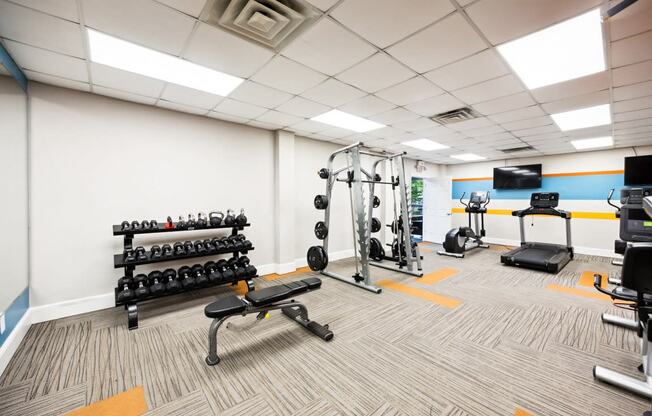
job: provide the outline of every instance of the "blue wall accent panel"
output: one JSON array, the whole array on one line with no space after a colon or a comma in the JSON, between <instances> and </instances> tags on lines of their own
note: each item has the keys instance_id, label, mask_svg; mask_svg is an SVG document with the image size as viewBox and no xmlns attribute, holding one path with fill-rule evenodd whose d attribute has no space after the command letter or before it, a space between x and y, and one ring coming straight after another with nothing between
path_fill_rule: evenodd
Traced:
<instances>
[{"instance_id":1,"label":"blue wall accent panel","mask_svg":"<svg viewBox=\"0 0 652 416\"><path fill-rule=\"evenodd\" d=\"M29 289L25 288L21 293L10 305L5 312L4 310L6 327L4 333L0 334L0 347L2 345L12 332L29 307Z\"/></svg>"},{"instance_id":2,"label":"blue wall accent panel","mask_svg":"<svg viewBox=\"0 0 652 416\"><path fill-rule=\"evenodd\" d=\"M24 91L27 91L27 79L22 71L18 66L13 59L9 54L0 42L0 61L4 66L12 75L16 79L18 83Z\"/></svg>"}]
</instances>

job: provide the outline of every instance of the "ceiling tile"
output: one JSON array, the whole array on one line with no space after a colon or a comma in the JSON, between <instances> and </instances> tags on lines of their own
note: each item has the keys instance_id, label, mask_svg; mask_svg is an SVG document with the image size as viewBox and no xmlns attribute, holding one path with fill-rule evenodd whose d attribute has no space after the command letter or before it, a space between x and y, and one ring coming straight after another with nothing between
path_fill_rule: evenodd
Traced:
<instances>
[{"instance_id":1,"label":"ceiling tile","mask_svg":"<svg viewBox=\"0 0 652 416\"><path fill-rule=\"evenodd\" d=\"M447 128L457 131L463 131L467 130L476 129L482 127L491 126L495 124L487 118L483 117L473 119L449 124L447 124Z\"/></svg>"},{"instance_id":2,"label":"ceiling tile","mask_svg":"<svg viewBox=\"0 0 652 416\"><path fill-rule=\"evenodd\" d=\"M324 81L327 77L320 73L288 59L282 56L276 56L251 78L253 81L285 91L295 94L299 94L310 88L311 88Z\"/></svg>"},{"instance_id":3,"label":"ceiling tile","mask_svg":"<svg viewBox=\"0 0 652 416\"><path fill-rule=\"evenodd\" d=\"M212 111L211 111L206 115L209 117L226 121L233 122L241 124L245 124L249 119L245 118L218 112Z\"/></svg>"},{"instance_id":4,"label":"ceiling tile","mask_svg":"<svg viewBox=\"0 0 652 416\"><path fill-rule=\"evenodd\" d=\"M326 18L320 20L307 31L294 40L283 50L282 54L309 67L329 75L334 75L350 67L375 53L377 49L373 47L332 20Z\"/></svg>"},{"instance_id":5,"label":"ceiling tile","mask_svg":"<svg viewBox=\"0 0 652 416\"><path fill-rule=\"evenodd\" d=\"M620 101L614 102L614 109L615 113L620 113L638 110L649 108L652 108L652 94L651 96L641 97L634 99Z\"/></svg>"},{"instance_id":6,"label":"ceiling tile","mask_svg":"<svg viewBox=\"0 0 652 416\"><path fill-rule=\"evenodd\" d=\"M28 45L6 40L5 45L11 56L21 68L31 70L38 72L87 83L88 79L86 64L85 60L65 55L60 54Z\"/></svg>"},{"instance_id":7,"label":"ceiling tile","mask_svg":"<svg viewBox=\"0 0 652 416\"><path fill-rule=\"evenodd\" d=\"M497 143L502 141L514 139L514 137L511 133L507 132L503 132L501 133L478 136L473 136L480 142L488 142L490 143L495 142ZM471 132L474 130L470 131Z\"/></svg>"},{"instance_id":8,"label":"ceiling tile","mask_svg":"<svg viewBox=\"0 0 652 416\"><path fill-rule=\"evenodd\" d=\"M651 81L620 87L613 88L614 101L618 101L652 95L652 81Z\"/></svg>"},{"instance_id":9,"label":"ceiling tile","mask_svg":"<svg viewBox=\"0 0 652 416\"><path fill-rule=\"evenodd\" d=\"M565 132L570 139L579 139L597 137L611 135L613 131L611 124L604 126L600 126L581 129L574 130Z\"/></svg>"},{"instance_id":10,"label":"ceiling tile","mask_svg":"<svg viewBox=\"0 0 652 416\"><path fill-rule=\"evenodd\" d=\"M532 33L580 14L600 5L601 0L575 0L571 1L563 0L530 1L516 0L481 0L465 9L469 16L493 45L496 45Z\"/></svg>"},{"instance_id":11,"label":"ceiling tile","mask_svg":"<svg viewBox=\"0 0 652 416\"><path fill-rule=\"evenodd\" d=\"M597 91L608 89L610 84L610 79L608 70L598 73L575 79L531 90L532 95L541 103L553 101Z\"/></svg>"},{"instance_id":12,"label":"ceiling tile","mask_svg":"<svg viewBox=\"0 0 652 416\"><path fill-rule=\"evenodd\" d=\"M237 100L269 108L273 108L289 100L293 95L282 91L259 84L252 81L245 81L232 92L229 97Z\"/></svg>"},{"instance_id":13,"label":"ceiling tile","mask_svg":"<svg viewBox=\"0 0 652 416\"><path fill-rule=\"evenodd\" d=\"M17 3L25 6L57 17L75 22L79 21L76 1L66 0L12 0L13 3Z\"/></svg>"},{"instance_id":14,"label":"ceiling tile","mask_svg":"<svg viewBox=\"0 0 652 416\"><path fill-rule=\"evenodd\" d=\"M503 62L493 50L486 50L454 63L447 65L424 74L424 76L436 84L447 90L453 90L507 74L509 71Z\"/></svg>"},{"instance_id":15,"label":"ceiling tile","mask_svg":"<svg viewBox=\"0 0 652 416\"><path fill-rule=\"evenodd\" d=\"M303 118L292 115L274 110L271 110L256 118L256 120L261 122L270 123L282 126L287 126L292 125L304 120Z\"/></svg>"},{"instance_id":16,"label":"ceiling tile","mask_svg":"<svg viewBox=\"0 0 652 416\"><path fill-rule=\"evenodd\" d=\"M551 125L547 125L536 127L526 129L511 131L511 133L517 137L521 137L534 136L542 134L555 132L559 132L559 128L556 125L552 124Z\"/></svg>"},{"instance_id":17,"label":"ceiling tile","mask_svg":"<svg viewBox=\"0 0 652 416\"><path fill-rule=\"evenodd\" d=\"M497 123L503 123L535 117L544 115L545 113L540 107L535 105L536 106L532 106L511 111L504 112L488 116L489 120L490 119Z\"/></svg>"},{"instance_id":18,"label":"ceiling tile","mask_svg":"<svg viewBox=\"0 0 652 416\"><path fill-rule=\"evenodd\" d=\"M489 115L503 112L533 105L536 103L534 101L526 91L509 96L473 105L476 110L484 114Z\"/></svg>"},{"instance_id":19,"label":"ceiling tile","mask_svg":"<svg viewBox=\"0 0 652 416\"><path fill-rule=\"evenodd\" d=\"M369 119L385 124L392 124L397 122L409 120L413 120L419 118L419 115L405 109L401 108L395 108L395 109L374 115L369 117Z\"/></svg>"},{"instance_id":20,"label":"ceiling tile","mask_svg":"<svg viewBox=\"0 0 652 416\"><path fill-rule=\"evenodd\" d=\"M370 58L338 75L337 78L344 82L355 86L367 92L373 93L382 89L401 82L413 77L416 74L383 53L377 53Z\"/></svg>"},{"instance_id":21,"label":"ceiling tile","mask_svg":"<svg viewBox=\"0 0 652 416\"><path fill-rule=\"evenodd\" d=\"M452 4L447 0L411 0L408 8L394 0L348 0L339 5L330 15L377 46L384 48L400 40L455 10Z\"/></svg>"},{"instance_id":22,"label":"ceiling tile","mask_svg":"<svg viewBox=\"0 0 652 416\"><path fill-rule=\"evenodd\" d=\"M407 132L406 131L391 127L385 127L383 128L377 129L366 132L365 134L369 136L386 139L403 135Z\"/></svg>"},{"instance_id":23,"label":"ceiling tile","mask_svg":"<svg viewBox=\"0 0 652 416\"><path fill-rule=\"evenodd\" d=\"M165 82L122 70L99 64L91 63L90 65L93 84L114 89L126 91L143 96L158 98L163 89Z\"/></svg>"},{"instance_id":24,"label":"ceiling tile","mask_svg":"<svg viewBox=\"0 0 652 416\"><path fill-rule=\"evenodd\" d=\"M325 11L331 8L334 4L338 2L338 0L307 0L309 4L310 3L323 11Z\"/></svg>"},{"instance_id":25,"label":"ceiling tile","mask_svg":"<svg viewBox=\"0 0 652 416\"><path fill-rule=\"evenodd\" d=\"M652 2L648 1L641 1L631 5L609 19L609 25L612 41L617 40L643 32L652 29Z\"/></svg>"},{"instance_id":26,"label":"ceiling tile","mask_svg":"<svg viewBox=\"0 0 652 416\"><path fill-rule=\"evenodd\" d=\"M385 112L395 107L394 105L372 95L367 95L367 96L353 101L343 106L339 107L340 110L364 117Z\"/></svg>"},{"instance_id":27,"label":"ceiling tile","mask_svg":"<svg viewBox=\"0 0 652 416\"><path fill-rule=\"evenodd\" d=\"M609 89L588 94L571 97L560 100L542 104L541 107L546 111L551 114L587 107L604 104L608 104L610 101Z\"/></svg>"},{"instance_id":28,"label":"ceiling tile","mask_svg":"<svg viewBox=\"0 0 652 416\"><path fill-rule=\"evenodd\" d=\"M151 0L141 0L137 1L125 0L115 0L111 1L99 0L81 0L85 23L89 27L153 49L175 55L180 53L193 29L195 20L190 17Z\"/></svg>"},{"instance_id":29,"label":"ceiling tile","mask_svg":"<svg viewBox=\"0 0 652 416\"><path fill-rule=\"evenodd\" d=\"M520 82L514 75L506 75L504 76L480 83L451 92L454 95L461 100L471 104L480 102L513 94L523 90Z\"/></svg>"},{"instance_id":30,"label":"ceiling tile","mask_svg":"<svg viewBox=\"0 0 652 416\"><path fill-rule=\"evenodd\" d=\"M126 101L149 105L153 105L156 103L156 99L151 97L145 97L140 95L114 89L97 86L93 86L93 93L95 94L102 95Z\"/></svg>"},{"instance_id":31,"label":"ceiling tile","mask_svg":"<svg viewBox=\"0 0 652 416\"><path fill-rule=\"evenodd\" d=\"M639 119L628 121L619 122L615 123L616 129L633 128L643 126L648 126L652 125L652 118L641 118L643 119Z\"/></svg>"},{"instance_id":32,"label":"ceiling tile","mask_svg":"<svg viewBox=\"0 0 652 416\"><path fill-rule=\"evenodd\" d=\"M652 31L651 31L617 41L611 43L611 62L613 67L618 67L644 61L652 59L652 36Z\"/></svg>"},{"instance_id":33,"label":"ceiling tile","mask_svg":"<svg viewBox=\"0 0 652 416\"><path fill-rule=\"evenodd\" d=\"M399 106L401 106L419 101L431 97L441 94L445 92L421 76L417 76L394 86L378 91L375 95L380 97Z\"/></svg>"},{"instance_id":34,"label":"ceiling tile","mask_svg":"<svg viewBox=\"0 0 652 416\"><path fill-rule=\"evenodd\" d=\"M329 78L329 79L313 88L306 91L300 95L304 97L316 102L333 107L341 106L356 99L367 95L366 93L356 88L341 82L333 78Z\"/></svg>"},{"instance_id":35,"label":"ceiling tile","mask_svg":"<svg viewBox=\"0 0 652 416\"><path fill-rule=\"evenodd\" d=\"M407 65L420 73L442 66L480 51L487 48L484 42L474 30L458 12L448 17L387 49L387 52L394 56Z\"/></svg>"},{"instance_id":36,"label":"ceiling tile","mask_svg":"<svg viewBox=\"0 0 652 416\"><path fill-rule=\"evenodd\" d=\"M70 80L50 75L32 71L24 70L25 75L29 80L66 88L83 91L90 92L90 84L72 80ZM2 65L1 68L5 68Z\"/></svg>"},{"instance_id":37,"label":"ceiling tile","mask_svg":"<svg viewBox=\"0 0 652 416\"><path fill-rule=\"evenodd\" d=\"M173 84L168 84L165 88L160 98L169 101L200 108L211 109L214 107L224 99L224 97Z\"/></svg>"},{"instance_id":38,"label":"ceiling tile","mask_svg":"<svg viewBox=\"0 0 652 416\"><path fill-rule=\"evenodd\" d=\"M207 110L195 107L177 103L175 103L163 100L157 100L159 101L155 104L159 107L165 108L171 110L193 114L201 115L205 115L209 112Z\"/></svg>"},{"instance_id":39,"label":"ceiling tile","mask_svg":"<svg viewBox=\"0 0 652 416\"><path fill-rule=\"evenodd\" d=\"M0 4L0 36L13 40L68 55L84 58L85 54L82 42L81 29L78 24L51 16L20 6L2 0Z\"/></svg>"},{"instance_id":40,"label":"ceiling tile","mask_svg":"<svg viewBox=\"0 0 652 416\"><path fill-rule=\"evenodd\" d=\"M301 97L295 97L277 107L277 110L290 114L304 118L310 118L326 112L330 110L330 108L321 104L319 104Z\"/></svg>"},{"instance_id":41,"label":"ceiling tile","mask_svg":"<svg viewBox=\"0 0 652 416\"><path fill-rule=\"evenodd\" d=\"M197 18L200 14L207 0L157 0L157 1L191 16Z\"/></svg>"},{"instance_id":42,"label":"ceiling tile","mask_svg":"<svg viewBox=\"0 0 652 416\"><path fill-rule=\"evenodd\" d=\"M443 94L438 96L430 98L411 104L404 106L409 110L414 112L420 115L430 117L440 113L462 107L465 105L456 98L449 94Z\"/></svg>"},{"instance_id":43,"label":"ceiling tile","mask_svg":"<svg viewBox=\"0 0 652 416\"><path fill-rule=\"evenodd\" d=\"M410 132L414 132L416 131L434 127L438 126L436 123L429 119L424 117L418 119L399 122L393 124L392 127L396 128Z\"/></svg>"},{"instance_id":44,"label":"ceiling tile","mask_svg":"<svg viewBox=\"0 0 652 416\"><path fill-rule=\"evenodd\" d=\"M266 108L238 101L228 98L226 98L214 109L215 111L246 118L255 118L259 116L269 110Z\"/></svg>"},{"instance_id":45,"label":"ceiling tile","mask_svg":"<svg viewBox=\"0 0 652 416\"><path fill-rule=\"evenodd\" d=\"M510 131L537 127L547 125L553 124L553 120L548 116L543 116L539 117L522 120L516 121L501 124L501 126Z\"/></svg>"},{"instance_id":46,"label":"ceiling tile","mask_svg":"<svg viewBox=\"0 0 652 416\"><path fill-rule=\"evenodd\" d=\"M652 133L652 123L651 125L632 128L624 128L626 129L616 127L616 131L615 129L616 134L621 134L625 135L629 134L648 133ZM651 139L652 141L652 136Z\"/></svg>"},{"instance_id":47,"label":"ceiling tile","mask_svg":"<svg viewBox=\"0 0 652 416\"><path fill-rule=\"evenodd\" d=\"M332 126L326 124L311 120L305 120L292 125L291 124L290 130L296 130L304 132L315 133L326 130L332 127Z\"/></svg>"},{"instance_id":48,"label":"ceiling tile","mask_svg":"<svg viewBox=\"0 0 652 416\"><path fill-rule=\"evenodd\" d=\"M253 43L242 39L223 30L218 29L200 22L182 56L195 63L205 66L233 75L248 78L273 57L273 52Z\"/></svg>"},{"instance_id":49,"label":"ceiling tile","mask_svg":"<svg viewBox=\"0 0 652 416\"><path fill-rule=\"evenodd\" d=\"M642 62L622 67L612 69L613 86L620 86L637 83L643 81L652 80L652 60Z\"/></svg>"},{"instance_id":50,"label":"ceiling tile","mask_svg":"<svg viewBox=\"0 0 652 416\"><path fill-rule=\"evenodd\" d=\"M321 132L320 133L320 134L328 137L340 139L346 137L351 136L355 133L350 130L334 127L332 127L328 129Z\"/></svg>"},{"instance_id":51,"label":"ceiling tile","mask_svg":"<svg viewBox=\"0 0 652 416\"><path fill-rule=\"evenodd\" d=\"M255 120L251 120L247 122L247 125L267 130L278 130L282 128L282 126L277 125L277 124L264 122Z\"/></svg>"},{"instance_id":52,"label":"ceiling tile","mask_svg":"<svg viewBox=\"0 0 652 416\"><path fill-rule=\"evenodd\" d=\"M491 125L483 127L468 130L464 130L464 134L470 137L477 138L499 134L505 132L505 130L503 127L496 125Z\"/></svg>"}]
</instances>

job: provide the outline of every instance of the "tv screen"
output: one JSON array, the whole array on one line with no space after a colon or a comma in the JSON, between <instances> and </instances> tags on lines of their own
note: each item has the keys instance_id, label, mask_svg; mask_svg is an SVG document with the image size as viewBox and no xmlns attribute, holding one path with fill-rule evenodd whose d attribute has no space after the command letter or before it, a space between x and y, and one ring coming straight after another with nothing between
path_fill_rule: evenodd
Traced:
<instances>
[{"instance_id":1,"label":"tv screen","mask_svg":"<svg viewBox=\"0 0 652 416\"><path fill-rule=\"evenodd\" d=\"M625 166L624 183L626 186L645 185L652 185L652 155L643 156L625 157Z\"/></svg>"},{"instance_id":2,"label":"tv screen","mask_svg":"<svg viewBox=\"0 0 652 416\"><path fill-rule=\"evenodd\" d=\"M532 189L541 187L542 175L542 164L535 164L533 165L510 166L504 167L494 168L493 177L493 189Z\"/></svg>"}]
</instances>

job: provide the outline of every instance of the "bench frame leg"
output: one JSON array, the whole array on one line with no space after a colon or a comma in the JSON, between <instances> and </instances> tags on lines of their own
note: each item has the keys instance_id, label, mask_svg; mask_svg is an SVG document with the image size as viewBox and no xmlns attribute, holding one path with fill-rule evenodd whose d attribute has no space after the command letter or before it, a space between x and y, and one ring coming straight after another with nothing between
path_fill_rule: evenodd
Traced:
<instances>
[{"instance_id":1,"label":"bench frame leg","mask_svg":"<svg viewBox=\"0 0 652 416\"><path fill-rule=\"evenodd\" d=\"M208 365L213 366L219 363L221 360L217 353L217 334L219 329L226 320L234 316L244 316L255 313L260 314L258 319L262 319L268 311L280 309L288 317L305 327L316 335L329 342L333 337L333 333L328 329L328 325L324 326L312 321L308 318L308 311L305 305L294 300L286 300L258 307L247 305L246 309L242 312L215 319L211 323L208 336L209 340L209 353L205 360Z\"/></svg>"}]
</instances>

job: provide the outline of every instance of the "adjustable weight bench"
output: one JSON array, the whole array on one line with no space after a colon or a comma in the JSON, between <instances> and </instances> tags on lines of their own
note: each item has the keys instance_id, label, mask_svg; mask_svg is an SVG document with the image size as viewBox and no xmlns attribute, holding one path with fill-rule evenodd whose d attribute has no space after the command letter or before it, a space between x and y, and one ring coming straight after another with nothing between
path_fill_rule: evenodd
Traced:
<instances>
[{"instance_id":1,"label":"adjustable weight bench","mask_svg":"<svg viewBox=\"0 0 652 416\"><path fill-rule=\"evenodd\" d=\"M229 318L233 316L245 316L252 313L258 313L257 322L265 318L268 311L280 309L289 318L300 324L325 341L330 341L333 337L333 332L329 330L328 325L323 326L309 319L307 308L302 304L290 298L309 291L319 289L322 282L318 277L305 279L248 292L243 298L233 295L222 298L206 306L204 310L206 316L213 319L209 331L209 353L205 360L207 364L212 366L220 363L220 358L217 354L217 332L221 325Z\"/></svg>"}]
</instances>

